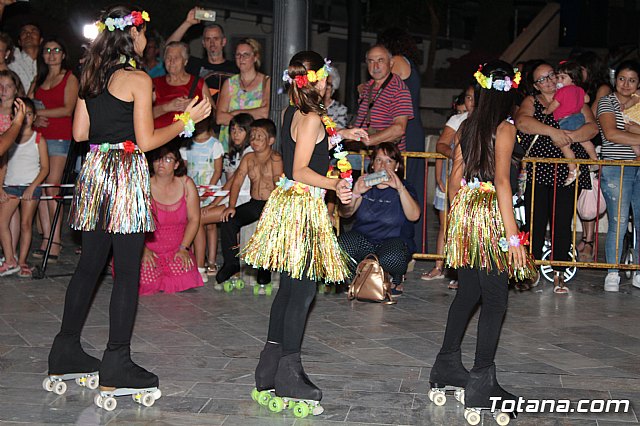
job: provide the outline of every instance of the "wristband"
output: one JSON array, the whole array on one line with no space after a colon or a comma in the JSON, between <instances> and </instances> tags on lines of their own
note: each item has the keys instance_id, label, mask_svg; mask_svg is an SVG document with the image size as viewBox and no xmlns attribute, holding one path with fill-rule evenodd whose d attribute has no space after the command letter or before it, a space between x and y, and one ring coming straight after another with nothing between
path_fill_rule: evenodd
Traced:
<instances>
[{"instance_id":1,"label":"wristband","mask_svg":"<svg viewBox=\"0 0 640 426\"><path fill-rule=\"evenodd\" d=\"M181 244L179 247L179 248L188 252L189 250L190 249L186 246Z\"/></svg>"},{"instance_id":2,"label":"wristband","mask_svg":"<svg viewBox=\"0 0 640 426\"><path fill-rule=\"evenodd\" d=\"M174 122L181 121L184 125L184 130L178 135L182 137L188 138L192 136L195 129L195 125L194 121L190 117L190 112L185 112L181 114L175 114L173 120Z\"/></svg>"}]
</instances>

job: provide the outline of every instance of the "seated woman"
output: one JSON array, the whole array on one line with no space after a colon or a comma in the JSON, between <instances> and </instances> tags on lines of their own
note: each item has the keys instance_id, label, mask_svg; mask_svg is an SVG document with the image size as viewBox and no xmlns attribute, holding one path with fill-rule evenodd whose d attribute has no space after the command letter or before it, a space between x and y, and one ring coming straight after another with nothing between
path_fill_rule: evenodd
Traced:
<instances>
[{"instance_id":1,"label":"seated woman","mask_svg":"<svg viewBox=\"0 0 640 426\"><path fill-rule=\"evenodd\" d=\"M408 222L414 222L420 218L420 210L415 189L399 177L404 175L404 166L399 149L394 143L384 142L374 147L371 159L370 172L386 171L389 180L373 186L367 186L365 179L366 175L360 177L356 182L353 189L353 198L349 204L341 206L340 215L345 218L355 215L355 220L351 231L341 234L338 239L344 250L359 263L369 254L376 254L384 271L391 275L394 295L402 294L401 283L411 257L410 249L412 240L401 231Z\"/></svg>"},{"instance_id":2,"label":"seated woman","mask_svg":"<svg viewBox=\"0 0 640 426\"><path fill-rule=\"evenodd\" d=\"M149 153L151 190L153 199L151 208L156 224L156 230L146 236L140 276L140 295L148 295L160 292L173 293L203 286L203 280L197 268L194 254L189 249L198 231L200 215L198 192L192 179L186 176L186 169L179 150L179 143L174 141Z\"/></svg>"}]
</instances>

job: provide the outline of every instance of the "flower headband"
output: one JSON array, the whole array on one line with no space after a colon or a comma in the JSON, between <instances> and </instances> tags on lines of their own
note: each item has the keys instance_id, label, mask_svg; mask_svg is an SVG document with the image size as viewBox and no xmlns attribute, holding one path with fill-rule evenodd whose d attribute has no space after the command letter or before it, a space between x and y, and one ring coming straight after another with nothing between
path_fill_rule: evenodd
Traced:
<instances>
[{"instance_id":1,"label":"flower headband","mask_svg":"<svg viewBox=\"0 0 640 426\"><path fill-rule=\"evenodd\" d=\"M325 63L323 67L317 71L311 70L307 71L307 75L298 75L293 78L289 75L288 69L284 70L282 78L283 81L289 84L293 84L294 80L298 88L302 88L308 83L313 83L324 78L326 78L331 70L331 61L325 58L324 61Z\"/></svg>"},{"instance_id":2,"label":"flower headband","mask_svg":"<svg viewBox=\"0 0 640 426\"><path fill-rule=\"evenodd\" d=\"M115 18L110 17L106 18L104 22L100 21L95 22L98 29L99 34L106 29L111 32L116 29L123 30L128 26L139 26L145 22L149 22L150 18L148 12L144 11L141 12L133 10L130 14L123 17L119 17Z\"/></svg>"},{"instance_id":3,"label":"flower headband","mask_svg":"<svg viewBox=\"0 0 640 426\"><path fill-rule=\"evenodd\" d=\"M514 69L515 75L513 80L508 76L504 76L504 79L499 79L493 80L493 75L485 76L482 72L482 65L480 65L478 69L474 74L474 76L481 87L489 90L493 89L506 92L513 88L517 88L521 80L521 74L516 67Z\"/></svg>"}]
</instances>

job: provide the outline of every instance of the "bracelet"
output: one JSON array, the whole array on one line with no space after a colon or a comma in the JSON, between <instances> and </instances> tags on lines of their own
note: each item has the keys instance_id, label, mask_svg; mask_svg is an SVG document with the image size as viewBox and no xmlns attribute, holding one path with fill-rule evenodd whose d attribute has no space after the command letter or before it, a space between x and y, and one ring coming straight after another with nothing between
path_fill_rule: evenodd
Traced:
<instances>
[{"instance_id":1,"label":"bracelet","mask_svg":"<svg viewBox=\"0 0 640 426\"><path fill-rule=\"evenodd\" d=\"M175 114L172 122L182 121L184 125L184 130L178 135L182 137L188 138L192 136L195 129L195 123L191 118L189 112L185 112L181 114Z\"/></svg>"},{"instance_id":2,"label":"bracelet","mask_svg":"<svg viewBox=\"0 0 640 426\"><path fill-rule=\"evenodd\" d=\"M509 246L516 248L520 246L521 244L520 237L519 239L518 235L511 235L509 238Z\"/></svg>"},{"instance_id":3,"label":"bracelet","mask_svg":"<svg viewBox=\"0 0 640 426\"><path fill-rule=\"evenodd\" d=\"M179 248L188 252L189 250L190 249L186 246L181 244L180 243Z\"/></svg>"}]
</instances>

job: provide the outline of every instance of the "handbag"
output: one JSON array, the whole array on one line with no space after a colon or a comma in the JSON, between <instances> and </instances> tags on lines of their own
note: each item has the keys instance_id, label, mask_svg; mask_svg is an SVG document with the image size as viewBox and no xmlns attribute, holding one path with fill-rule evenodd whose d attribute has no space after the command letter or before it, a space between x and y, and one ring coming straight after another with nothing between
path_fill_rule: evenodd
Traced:
<instances>
[{"instance_id":1,"label":"handbag","mask_svg":"<svg viewBox=\"0 0 640 426\"><path fill-rule=\"evenodd\" d=\"M370 254L358 264L355 275L349 287L347 295L348 300L356 299L362 301L373 302L387 304L394 304L398 302L393 300L390 292L391 283L388 279L375 254Z\"/></svg>"},{"instance_id":2,"label":"handbag","mask_svg":"<svg viewBox=\"0 0 640 426\"><path fill-rule=\"evenodd\" d=\"M601 190L599 181L595 175L595 173L590 173L592 189L588 190L583 189L580 194L577 201L577 212L581 219L585 221L590 221L595 219L605 213L606 209L606 203L603 194Z\"/></svg>"}]
</instances>

